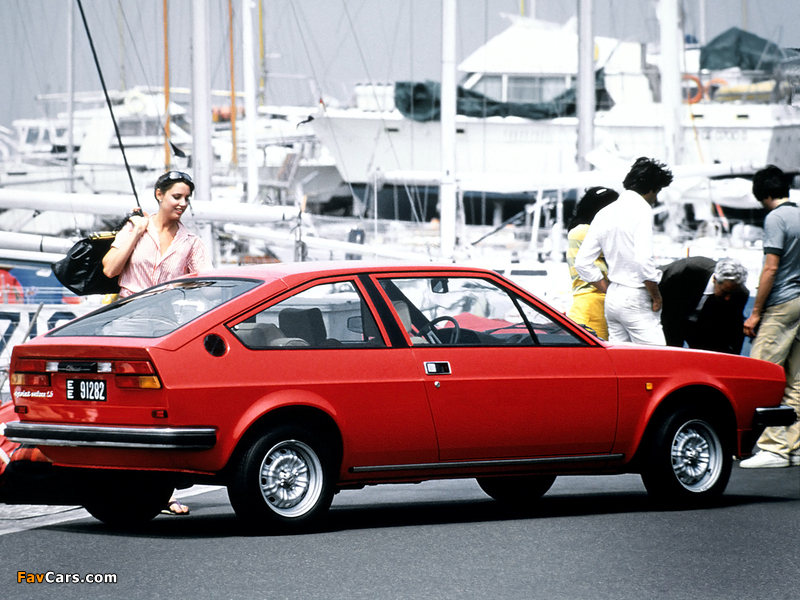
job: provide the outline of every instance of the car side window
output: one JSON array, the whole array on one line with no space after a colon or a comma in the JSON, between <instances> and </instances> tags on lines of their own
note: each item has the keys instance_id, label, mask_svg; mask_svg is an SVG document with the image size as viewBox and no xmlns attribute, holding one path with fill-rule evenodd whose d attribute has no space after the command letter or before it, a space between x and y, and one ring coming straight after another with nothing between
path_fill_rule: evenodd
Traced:
<instances>
[{"instance_id":1,"label":"car side window","mask_svg":"<svg viewBox=\"0 0 800 600\"><path fill-rule=\"evenodd\" d=\"M379 281L392 304L398 319L413 345L498 346L584 345L583 341L546 314L494 282L486 279L457 277L422 277L418 278L386 278Z\"/></svg>"},{"instance_id":2,"label":"car side window","mask_svg":"<svg viewBox=\"0 0 800 600\"><path fill-rule=\"evenodd\" d=\"M589 344L576 335L565 326L522 298L518 298L518 302L521 309L532 329L532 336L536 345L543 346L585 346Z\"/></svg>"},{"instance_id":3,"label":"car side window","mask_svg":"<svg viewBox=\"0 0 800 600\"><path fill-rule=\"evenodd\" d=\"M230 329L246 347L253 349L278 348L338 348L380 346L385 345L373 316L354 284L349 281L319 284L304 290L255 314Z\"/></svg>"}]
</instances>

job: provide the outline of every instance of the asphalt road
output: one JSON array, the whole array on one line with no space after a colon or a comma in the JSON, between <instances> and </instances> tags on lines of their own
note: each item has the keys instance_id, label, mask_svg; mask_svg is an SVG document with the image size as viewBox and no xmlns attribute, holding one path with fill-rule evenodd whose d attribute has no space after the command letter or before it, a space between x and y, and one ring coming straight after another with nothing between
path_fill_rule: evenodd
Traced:
<instances>
[{"instance_id":1,"label":"asphalt road","mask_svg":"<svg viewBox=\"0 0 800 600\"><path fill-rule=\"evenodd\" d=\"M720 505L706 510L658 511L650 504L638 476L560 478L534 511L524 515L505 512L470 480L387 486L342 492L336 498L324 531L294 536L255 536L235 518L222 488L185 498L192 510L190 517L160 516L137 534L117 534L78 510L50 509L57 514L25 517L19 508L7 507L0 519L0 598L162 598L199 600L204 598L335 599L613 599L795 600L800 597L800 468L744 471L735 466L731 482ZM118 583L17 583L19 570L31 574L115 573Z\"/></svg>"}]
</instances>

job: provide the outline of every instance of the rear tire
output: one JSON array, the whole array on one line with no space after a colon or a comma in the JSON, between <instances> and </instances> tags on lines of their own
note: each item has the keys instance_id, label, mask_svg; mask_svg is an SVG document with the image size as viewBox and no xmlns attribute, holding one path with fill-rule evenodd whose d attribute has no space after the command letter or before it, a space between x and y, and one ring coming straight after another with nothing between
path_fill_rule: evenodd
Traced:
<instances>
[{"instance_id":1,"label":"rear tire","mask_svg":"<svg viewBox=\"0 0 800 600\"><path fill-rule=\"evenodd\" d=\"M268 528L286 531L304 530L315 524L327 513L333 498L334 490L333 467L330 463L330 453L325 443L315 433L296 426L283 426L258 439L245 453L240 462L233 480L228 487L229 499L238 517L259 528Z\"/></svg>"},{"instance_id":2,"label":"rear tire","mask_svg":"<svg viewBox=\"0 0 800 600\"><path fill-rule=\"evenodd\" d=\"M498 501L518 507L526 507L542 497L552 486L556 479L556 475L519 475L517 476L478 477L477 483L486 494Z\"/></svg>"},{"instance_id":3,"label":"rear tire","mask_svg":"<svg viewBox=\"0 0 800 600\"><path fill-rule=\"evenodd\" d=\"M128 528L140 526L152 520L166 507L174 488L171 483L133 475L114 474L95 480L88 487L89 489L82 504L93 517L107 524L115 527Z\"/></svg>"},{"instance_id":4,"label":"rear tire","mask_svg":"<svg viewBox=\"0 0 800 600\"><path fill-rule=\"evenodd\" d=\"M649 494L660 503L683 506L699 506L717 499L725 490L732 470L733 452L723 435L718 421L696 410L683 409L668 417L655 432L645 450L642 480Z\"/></svg>"}]
</instances>

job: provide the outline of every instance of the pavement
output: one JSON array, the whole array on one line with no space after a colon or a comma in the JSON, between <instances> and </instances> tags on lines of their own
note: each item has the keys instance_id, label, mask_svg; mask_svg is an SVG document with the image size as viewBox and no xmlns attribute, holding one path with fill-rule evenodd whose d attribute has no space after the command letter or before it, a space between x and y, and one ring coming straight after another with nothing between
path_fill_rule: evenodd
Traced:
<instances>
[{"instance_id":1,"label":"pavement","mask_svg":"<svg viewBox=\"0 0 800 600\"><path fill-rule=\"evenodd\" d=\"M8 534L84 518L91 518L90 514L80 506L61 506L14 504L0 504L0 536ZM197 485L181 490L176 490L175 496L180 500L211 491L221 489L221 486Z\"/></svg>"}]
</instances>

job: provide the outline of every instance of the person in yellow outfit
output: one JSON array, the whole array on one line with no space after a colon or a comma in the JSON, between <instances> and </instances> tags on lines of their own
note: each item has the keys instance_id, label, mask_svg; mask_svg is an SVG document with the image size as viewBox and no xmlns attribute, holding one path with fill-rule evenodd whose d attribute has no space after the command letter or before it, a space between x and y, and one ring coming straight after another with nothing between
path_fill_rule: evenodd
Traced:
<instances>
[{"instance_id":1,"label":"person in yellow outfit","mask_svg":"<svg viewBox=\"0 0 800 600\"><path fill-rule=\"evenodd\" d=\"M617 199L619 195L616 191L603 187L593 187L588 189L576 207L575 213L568 227L568 240L567 261L572 282L573 301L567 315L576 322L594 331L596 335L604 340L608 340L608 330L604 313L605 293L600 292L595 286L580 279L574 265L576 255L589 229L590 224L597 212ZM595 262L606 278L608 270L605 260L600 256Z\"/></svg>"}]
</instances>

